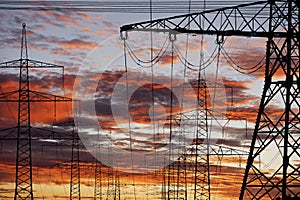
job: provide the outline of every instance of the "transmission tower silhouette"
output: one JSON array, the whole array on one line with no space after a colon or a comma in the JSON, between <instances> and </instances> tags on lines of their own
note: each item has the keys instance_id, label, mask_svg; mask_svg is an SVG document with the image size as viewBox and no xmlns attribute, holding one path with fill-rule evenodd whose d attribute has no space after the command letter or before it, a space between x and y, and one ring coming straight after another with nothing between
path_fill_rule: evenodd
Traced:
<instances>
[{"instance_id":1,"label":"transmission tower silhouette","mask_svg":"<svg viewBox=\"0 0 300 200\"><path fill-rule=\"evenodd\" d=\"M299 160L300 156L299 152L300 138L300 108L299 99L300 95L299 62L300 39L299 30L299 7L300 1L289 1L281 2L270 2L269 34L267 44L265 78L265 82L258 114L243 182L240 199L247 199L278 198L287 199L288 196L295 197L300 197L300 171ZM265 169L259 166L260 157L271 148L277 149L275 154L279 155L279 162L272 172L267 168ZM283 106L275 115L272 107L272 103L280 101ZM281 30L285 31L284 35L278 37L281 39L274 38L274 35ZM283 74L282 78L275 78L279 76Z\"/></svg>"},{"instance_id":2,"label":"transmission tower silhouette","mask_svg":"<svg viewBox=\"0 0 300 200\"><path fill-rule=\"evenodd\" d=\"M107 174L107 189L106 200L119 200L121 199L120 186L120 176L119 172L114 170L113 168L109 168Z\"/></svg>"},{"instance_id":3,"label":"transmission tower silhouette","mask_svg":"<svg viewBox=\"0 0 300 200\"><path fill-rule=\"evenodd\" d=\"M187 33L216 35L221 37L232 36L258 37L267 39L266 59L265 70L265 82L258 113L245 172L239 199L277 199L300 198L300 167L299 163L300 155L298 150L300 145L300 105L298 101L300 94L299 62L300 36L299 31L300 27L299 22L299 8L300 4L298 0L270 0L268 1L262 1L200 12L136 23L122 26L120 29L121 33L132 31L143 31L166 32L173 34ZM271 149L277 156L275 166L271 168L266 163L265 168L261 168L261 156L266 156ZM275 114L274 109L275 105L280 105L276 107L278 111ZM203 184L202 187L210 187ZM281 105L277 102L280 101Z\"/></svg>"},{"instance_id":4,"label":"transmission tower silhouette","mask_svg":"<svg viewBox=\"0 0 300 200\"><path fill-rule=\"evenodd\" d=\"M79 138L77 129L75 124L73 120L72 122L72 133L73 137L72 142L72 148L71 167L71 171L70 190L70 200L76 200L76 199L80 200L80 156L80 138Z\"/></svg>"},{"instance_id":5,"label":"transmission tower silhouette","mask_svg":"<svg viewBox=\"0 0 300 200\"><path fill-rule=\"evenodd\" d=\"M34 60L28 59L28 54L26 32L26 25L24 22L22 25L21 54L21 59L0 63L0 68L5 69L12 68L19 69L19 89L16 91L4 93L0 94L0 102L18 102L18 123L16 127L5 129L5 131L12 129L17 129L17 136L14 138L8 138L17 140L16 163L15 190L14 200L34 200L33 190L32 167L32 155L31 146L33 138L46 138L61 139L67 136L67 134L58 134L57 132L48 130L49 129L38 128L42 133L36 137L33 137L32 132L30 104L34 102L54 102L55 106L57 102L72 102L71 98L31 90L30 86L29 69L40 68L53 68L64 69L64 67L57 65ZM51 134L42 136L45 132L49 132Z\"/></svg>"},{"instance_id":6,"label":"transmission tower silhouette","mask_svg":"<svg viewBox=\"0 0 300 200\"><path fill-rule=\"evenodd\" d=\"M95 177L94 194L94 200L102 200L103 196L102 191L103 184L102 186L102 175L103 177L102 170L102 166L101 162L96 159L95 164Z\"/></svg>"},{"instance_id":7,"label":"transmission tower silhouette","mask_svg":"<svg viewBox=\"0 0 300 200\"><path fill-rule=\"evenodd\" d=\"M53 126L63 129L64 132L69 131L70 133L70 138L64 138L71 140L71 154L70 173L70 200L80 200L81 196L80 174L80 153L81 141L79 136L77 127L75 124L74 119L70 119L66 121L53 124ZM60 146L70 146L70 144L66 144L66 145L61 144Z\"/></svg>"}]
</instances>

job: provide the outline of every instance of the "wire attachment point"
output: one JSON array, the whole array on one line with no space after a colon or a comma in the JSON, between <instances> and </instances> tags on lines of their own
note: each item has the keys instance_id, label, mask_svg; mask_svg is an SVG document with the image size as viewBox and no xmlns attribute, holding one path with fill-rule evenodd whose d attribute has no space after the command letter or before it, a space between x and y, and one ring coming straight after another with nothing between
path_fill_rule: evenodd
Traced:
<instances>
[{"instance_id":1,"label":"wire attachment point","mask_svg":"<svg viewBox=\"0 0 300 200\"><path fill-rule=\"evenodd\" d=\"M224 42L224 35L217 35L216 42L218 45L225 43Z\"/></svg>"},{"instance_id":2,"label":"wire attachment point","mask_svg":"<svg viewBox=\"0 0 300 200\"><path fill-rule=\"evenodd\" d=\"M176 41L176 34L172 33L169 33L169 40L172 42Z\"/></svg>"},{"instance_id":3,"label":"wire attachment point","mask_svg":"<svg viewBox=\"0 0 300 200\"><path fill-rule=\"evenodd\" d=\"M120 39L125 40L129 39L128 38L128 32L127 31L124 31L120 32Z\"/></svg>"}]
</instances>

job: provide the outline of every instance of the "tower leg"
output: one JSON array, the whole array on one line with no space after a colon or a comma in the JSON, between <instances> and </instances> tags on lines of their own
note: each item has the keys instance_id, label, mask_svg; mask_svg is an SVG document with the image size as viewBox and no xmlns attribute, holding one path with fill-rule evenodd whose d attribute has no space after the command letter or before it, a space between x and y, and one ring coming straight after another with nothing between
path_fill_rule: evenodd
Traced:
<instances>
[{"instance_id":1,"label":"tower leg","mask_svg":"<svg viewBox=\"0 0 300 200\"><path fill-rule=\"evenodd\" d=\"M299 53L300 46L299 39L294 33L299 33L299 8L293 0L281 2L272 2L270 9L270 25L269 30L270 34L267 45L265 80L265 84L259 109L247 164L240 196L240 200L245 199L287 199L288 196L300 198L300 169L299 164L300 156L299 152L300 142L300 107L299 100L300 96ZM287 37L281 38L276 38L271 34L283 28L288 32Z\"/></svg>"}]
</instances>

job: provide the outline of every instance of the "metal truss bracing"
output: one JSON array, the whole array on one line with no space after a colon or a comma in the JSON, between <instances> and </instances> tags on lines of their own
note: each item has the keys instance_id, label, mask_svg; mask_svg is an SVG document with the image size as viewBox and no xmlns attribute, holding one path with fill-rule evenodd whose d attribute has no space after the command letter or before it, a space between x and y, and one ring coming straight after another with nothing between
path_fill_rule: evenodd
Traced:
<instances>
[{"instance_id":1,"label":"metal truss bracing","mask_svg":"<svg viewBox=\"0 0 300 200\"><path fill-rule=\"evenodd\" d=\"M115 195L115 188L114 190L115 185L113 171L112 169L109 169L107 175L107 185L106 200L110 200L114 199Z\"/></svg>"},{"instance_id":2,"label":"metal truss bracing","mask_svg":"<svg viewBox=\"0 0 300 200\"><path fill-rule=\"evenodd\" d=\"M74 123L73 121L72 128L73 136L72 145L72 149L71 166L71 170L70 189L70 200L80 200L80 157L80 139L78 135L78 132Z\"/></svg>"},{"instance_id":3,"label":"metal truss bracing","mask_svg":"<svg viewBox=\"0 0 300 200\"><path fill-rule=\"evenodd\" d=\"M196 111L196 123L197 128L195 136L196 136L194 141L192 150L195 154L194 171L194 200L199 199L210 200L210 174L209 151L209 147L208 149L209 144L208 123L208 110L207 99L208 91L205 81L199 78L197 85L197 92L198 108ZM203 142L198 143L202 140Z\"/></svg>"},{"instance_id":4,"label":"metal truss bracing","mask_svg":"<svg viewBox=\"0 0 300 200\"><path fill-rule=\"evenodd\" d=\"M74 119L70 119L70 120L53 124L53 125L62 129L66 132L70 132L71 133L70 138L72 142L71 147L72 145L71 153L70 174L70 200L80 200L81 196L80 175L80 148L81 142L76 125L75 124ZM64 141L66 137L65 136Z\"/></svg>"},{"instance_id":5,"label":"metal truss bracing","mask_svg":"<svg viewBox=\"0 0 300 200\"><path fill-rule=\"evenodd\" d=\"M299 88L300 84L299 69L299 55L300 44L299 37L293 36L299 33L299 5L292 1L286 1L284 2L277 2L271 5L269 38L267 44L265 84L260 105L252 142L241 193L240 199L274 199L279 198L286 199L289 197L300 197L300 168L299 164L300 154L299 150L300 144L300 106L299 102L300 92ZM273 163L269 163L270 166L266 167L266 163L259 164L259 158L266 154L271 148L275 153ZM287 36L276 40L272 33L280 29L287 33ZM274 111L274 105L279 103L283 106Z\"/></svg>"},{"instance_id":6,"label":"metal truss bracing","mask_svg":"<svg viewBox=\"0 0 300 200\"><path fill-rule=\"evenodd\" d=\"M106 197L103 199L110 200L120 200L121 193L120 192L120 176L119 171L115 170L111 167L108 167L107 170L107 176L106 187L107 185L106 193ZM110 156L109 158L109 165L111 165L113 164L113 160ZM111 150L111 145L107 146L107 152L109 153Z\"/></svg>"},{"instance_id":7,"label":"metal truss bracing","mask_svg":"<svg viewBox=\"0 0 300 200\"><path fill-rule=\"evenodd\" d=\"M168 199L175 199L186 200L188 199L187 182L187 170L193 172L193 199L210 199L210 189L209 156L208 132L207 113L208 112L207 105L207 88L204 80L199 80L197 84L197 89L198 108L192 112L178 114L178 117L170 117L175 119L176 128L179 133L179 140L181 146L185 146L184 141L184 135L186 135L188 131L193 131L188 127L192 126L190 121L194 121L193 125L195 125L193 137L194 139L190 148L183 149L182 155L178 154L178 159L169 166L168 189ZM171 121L170 124L174 124Z\"/></svg>"},{"instance_id":8,"label":"metal truss bracing","mask_svg":"<svg viewBox=\"0 0 300 200\"><path fill-rule=\"evenodd\" d=\"M50 126L46 128L44 126L43 128L37 127L31 127L31 140L34 141L51 139L54 140L73 140L73 138L72 133L67 132L63 130L59 131L53 129L53 127L50 127ZM1 129L0 132L4 132L6 134L1 134L0 140L4 140L2 141L9 140L18 140L17 134L15 133L18 128L19 127L10 127L12 128Z\"/></svg>"},{"instance_id":9,"label":"metal truss bracing","mask_svg":"<svg viewBox=\"0 0 300 200\"><path fill-rule=\"evenodd\" d=\"M167 194L165 198L169 200L186 200L187 198L187 189L186 170L186 165L187 163L184 156L183 158L182 156L178 158L178 159L168 166L165 173L167 173L168 177L168 181L166 194Z\"/></svg>"},{"instance_id":10,"label":"metal truss bracing","mask_svg":"<svg viewBox=\"0 0 300 200\"><path fill-rule=\"evenodd\" d=\"M118 171L115 171L111 168L110 167L108 171L107 184L107 189L106 200L119 200L121 199L120 186L120 175Z\"/></svg>"},{"instance_id":11,"label":"metal truss bracing","mask_svg":"<svg viewBox=\"0 0 300 200\"><path fill-rule=\"evenodd\" d=\"M29 57L26 57L21 59L5 62L1 63L1 68L14 68L18 69L20 66L20 62L22 61L26 61L26 64L29 69L32 68L62 68L60 69L64 70L64 66L52 64L30 59L27 58Z\"/></svg>"},{"instance_id":12,"label":"metal truss bracing","mask_svg":"<svg viewBox=\"0 0 300 200\"><path fill-rule=\"evenodd\" d=\"M94 194L94 200L101 200L103 199L102 188L102 165L96 158L95 171L95 177Z\"/></svg>"},{"instance_id":13,"label":"metal truss bracing","mask_svg":"<svg viewBox=\"0 0 300 200\"><path fill-rule=\"evenodd\" d=\"M170 154L175 155L175 157L179 157L169 165L168 166L166 170L167 170L168 179L167 180L167 199L174 200L178 199L185 200L187 199L187 181L186 177L187 169L187 164L186 157L182 156L181 153L185 154L186 153L186 149L182 149L181 148L182 152L178 151L179 152L172 150L174 149L170 148L169 153ZM184 126L177 125L180 124L181 119L176 119L175 117L175 123L173 121L173 117L170 117L170 127L172 130L171 134L174 135L178 135L177 141L180 146L184 147L184 137L185 131ZM176 125L172 127L173 122Z\"/></svg>"},{"instance_id":14,"label":"metal truss bracing","mask_svg":"<svg viewBox=\"0 0 300 200\"><path fill-rule=\"evenodd\" d=\"M41 92L36 91L28 90L28 98L30 102L57 102L72 101L72 98L64 97ZM18 93L18 91L12 91L14 92L1 93L0 96L0 102L19 102L19 99L17 95ZM1 64L0 67L1 69Z\"/></svg>"},{"instance_id":15,"label":"metal truss bracing","mask_svg":"<svg viewBox=\"0 0 300 200\"><path fill-rule=\"evenodd\" d=\"M94 182L95 180L94 187L94 200L100 200L104 199L103 196L103 179L104 181L103 165L98 158L95 158L95 171ZM101 150L100 146L97 146L97 153L100 153L102 149Z\"/></svg>"},{"instance_id":16,"label":"metal truss bracing","mask_svg":"<svg viewBox=\"0 0 300 200\"><path fill-rule=\"evenodd\" d=\"M20 199L33 199L32 176L32 171L31 148L30 113L29 90L28 67L28 63L26 59L28 58L27 49L26 33L25 24L23 24L22 34L21 53L21 59L19 63L20 72L19 83L19 92L18 115L18 135L17 146L16 169L16 175L15 200Z\"/></svg>"},{"instance_id":17,"label":"metal truss bracing","mask_svg":"<svg viewBox=\"0 0 300 200\"><path fill-rule=\"evenodd\" d=\"M14 68L19 69L19 87L17 91L14 91L0 94L0 102L18 102L18 123L17 127L9 128L0 131L12 133L14 129L17 129L17 134L15 137L8 134L0 140L17 140L16 165L16 175L14 200L33 200L34 198L33 192L32 169L31 142L39 136L39 133L34 137L34 132L47 132L47 136L43 138L51 138L55 135L59 138L64 138L63 134L59 134L58 132L36 127L32 127L30 121L31 112L30 111L30 104L33 102L51 102L64 101L71 102L73 99L39 92L30 90L29 68L59 68L63 69L63 66L56 65L28 59L26 32L26 26L24 22L22 30L21 51L21 58L18 60L0 63L0 69Z\"/></svg>"},{"instance_id":18,"label":"metal truss bracing","mask_svg":"<svg viewBox=\"0 0 300 200\"><path fill-rule=\"evenodd\" d=\"M228 7L212 10L205 11L198 13L194 13L149 21L141 22L122 26L120 29L121 32L128 31L146 31L183 33L206 34L215 35L232 36L230 35L253 37L268 37L269 30L270 10L270 1L259 1L252 3L244 4L232 7ZM278 29L273 35L275 37L285 37L287 33L283 30ZM279 2L286 2L284 1L276 1Z\"/></svg>"},{"instance_id":19,"label":"metal truss bracing","mask_svg":"<svg viewBox=\"0 0 300 200\"><path fill-rule=\"evenodd\" d=\"M121 199L120 186L120 175L118 171L115 176L115 195L114 200L119 200Z\"/></svg>"},{"instance_id":20,"label":"metal truss bracing","mask_svg":"<svg viewBox=\"0 0 300 200\"><path fill-rule=\"evenodd\" d=\"M208 142L208 123L207 92L207 88L204 80L202 79L197 82L197 94L198 108L192 112L179 114L179 119L176 120L181 134L185 134L187 130L192 131L184 126L190 127L193 120L195 126L193 140L191 147L184 150L184 154L180 156L177 162L175 162L177 165L176 184L173 190L176 195L174 199L188 200L187 188L186 171L188 170L193 173L193 190L194 192L192 198L196 200L199 199L210 199L210 191L209 152L210 150Z\"/></svg>"},{"instance_id":21,"label":"metal truss bracing","mask_svg":"<svg viewBox=\"0 0 300 200\"><path fill-rule=\"evenodd\" d=\"M144 31L171 32L175 34L185 33L206 34L221 36L235 36L260 37L268 39L267 45L266 56L265 83L255 127L246 169L240 195L240 200L245 199L275 199L300 198L300 170L299 166L300 154L298 150L300 146L300 129L299 125L300 118L299 89L300 85L299 70L299 50L300 46L299 41L300 36L299 31L299 8L300 4L298 0L269 0L212 10L208 10L203 12L177 16L125 25L120 28L121 33L132 31ZM262 163L260 158L267 155L271 148L274 153L273 159L266 163Z\"/></svg>"},{"instance_id":22,"label":"metal truss bracing","mask_svg":"<svg viewBox=\"0 0 300 200\"><path fill-rule=\"evenodd\" d=\"M244 156L249 155L247 151L240 150L215 144L206 144L208 131L200 130L199 131L199 126L194 127L195 131L195 138L192 144L186 147L185 151L181 152L181 155L178 154L178 159L176 160L165 169L164 174L164 180L162 186L163 191L162 194L166 194L162 199L173 199L177 200L180 199L184 200L193 199L209 199L209 190L210 183L208 179L209 177L209 157L212 156L217 157L221 160L225 156ZM196 110L178 114L175 123L181 126L177 126L179 133L185 134L192 129L185 129L185 127L189 127L193 125L196 120L200 126L201 118L204 122L210 120L207 113L203 112L207 118L200 117L198 109ZM188 190L187 171L193 172L193 193L189 193ZM168 182L166 185L166 175L168 178ZM206 125L202 124L201 125L202 126L206 127ZM204 134L200 135L200 131ZM196 134L198 134L198 140L196 135Z\"/></svg>"}]
</instances>

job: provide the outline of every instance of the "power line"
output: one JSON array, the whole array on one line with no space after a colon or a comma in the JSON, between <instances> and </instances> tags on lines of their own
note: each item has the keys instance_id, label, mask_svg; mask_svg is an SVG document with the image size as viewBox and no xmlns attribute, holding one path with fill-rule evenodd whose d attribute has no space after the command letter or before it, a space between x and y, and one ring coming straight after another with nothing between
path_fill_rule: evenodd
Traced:
<instances>
[{"instance_id":1,"label":"power line","mask_svg":"<svg viewBox=\"0 0 300 200\"><path fill-rule=\"evenodd\" d=\"M163 1L151 2L145 1L117 1L113 2L107 1L100 2L96 1L44 1L40 2L34 1L0 1L0 10L15 11L15 10L36 11L50 11L73 12L109 12L132 13L149 13L150 8L152 13L187 13L198 12L203 10L216 9L222 6L234 6L247 2L245 1L223 1L219 0L206 2L205 6L202 1L193 1L192 6L189 6L188 2L182 0L168 1ZM256 9L254 8L246 8L249 14L255 13Z\"/></svg>"},{"instance_id":2,"label":"power line","mask_svg":"<svg viewBox=\"0 0 300 200\"><path fill-rule=\"evenodd\" d=\"M161 32L170 32L175 29L180 33L208 34L217 35L217 37L234 36L267 38L265 66L265 82L256 120L249 154L239 199L299 199L300 195L300 177L298 161L300 157L299 150L300 132L299 121L300 111L299 98L300 94L299 89L299 51L300 47L299 38L299 1L292 0L278 1L268 1L242 5L231 8L228 7L196 14L192 15L183 15L125 25L121 27L120 31L149 31L153 30ZM261 9L257 10L256 14L249 17L248 12L244 13L244 7L257 5L262 4ZM257 66L247 68L240 66L235 66L238 70L260 69L260 61ZM261 156L263 156L263 162L267 168L265 169L261 167ZM206 27L200 26L205 18ZM269 152L277 155L270 159ZM189 29L191 23L195 24L193 29ZM265 19L264 16L269 11L269 16ZM234 61L227 57L232 64ZM224 41L221 37L219 43ZM279 37L283 42L278 42ZM222 19L220 23L217 19ZM218 52L221 53L221 47ZM226 52L223 51L226 57Z\"/></svg>"}]
</instances>

